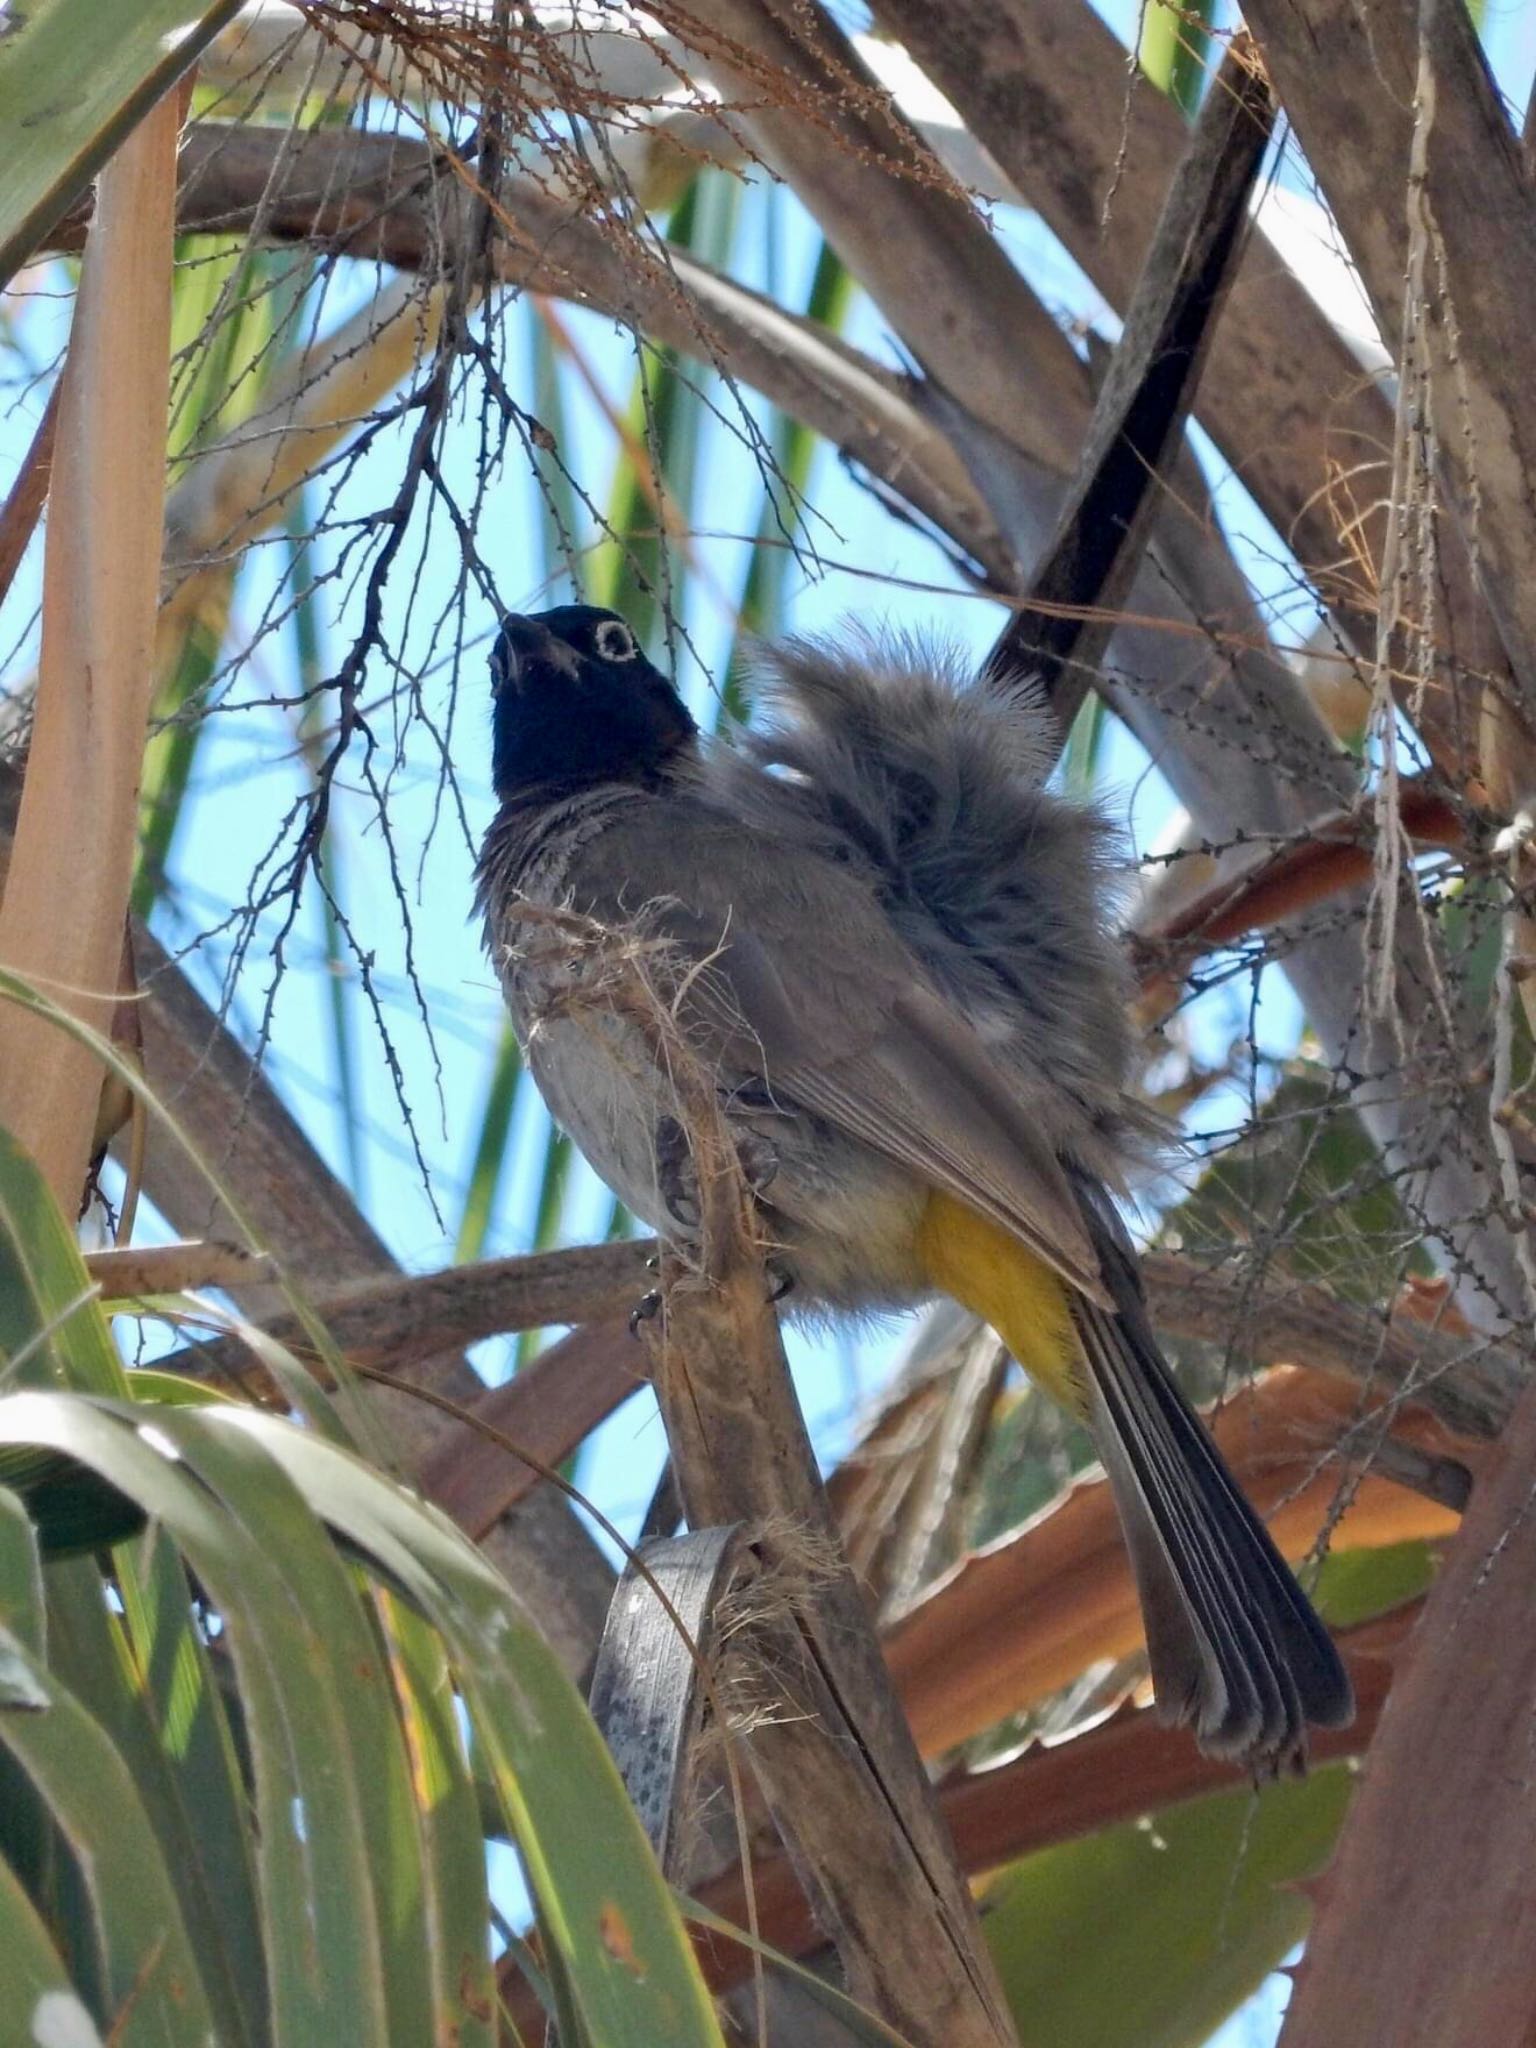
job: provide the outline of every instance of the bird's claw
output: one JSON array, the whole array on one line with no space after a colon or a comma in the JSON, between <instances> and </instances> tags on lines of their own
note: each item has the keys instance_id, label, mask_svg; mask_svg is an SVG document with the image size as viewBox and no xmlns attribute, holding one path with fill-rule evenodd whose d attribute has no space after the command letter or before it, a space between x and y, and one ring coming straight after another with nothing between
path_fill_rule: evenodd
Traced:
<instances>
[{"instance_id":1,"label":"bird's claw","mask_svg":"<svg viewBox=\"0 0 1536 2048\"><path fill-rule=\"evenodd\" d=\"M665 1116L656 1125L655 1146L658 1191L669 1212L683 1231L695 1232L702 1220L702 1204L695 1164L686 1131L677 1117ZM780 1168L778 1150L769 1139L753 1129L737 1127L732 1132L737 1158L745 1182L752 1195L759 1195L771 1184Z\"/></svg>"},{"instance_id":2,"label":"bird's claw","mask_svg":"<svg viewBox=\"0 0 1536 2048\"><path fill-rule=\"evenodd\" d=\"M782 1262L770 1257L765 1263L765 1269L769 1284L768 1303L774 1306L787 1297L796 1287L796 1279L792 1270Z\"/></svg>"},{"instance_id":3,"label":"bird's claw","mask_svg":"<svg viewBox=\"0 0 1536 2048\"><path fill-rule=\"evenodd\" d=\"M669 1213L681 1229L690 1232L698 1230L702 1213L697 1174L686 1132L677 1117L665 1116L656 1125L655 1140L658 1192Z\"/></svg>"},{"instance_id":4,"label":"bird's claw","mask_svg":"<svg viewBox=\"0 0 1536 2048\"><path fill-rule=\"evenodd\" d=\"M638 1337L643 1324L652 1320L659 1314L663 1306L663 1296L660 1290L653 1289L647 1292L630 1312L628 1326L631 1337Z\"/></svg>"},{"instance_id":5,"label":"bird's claw","mask_svg":"<svg viewBox=\"0 0 1536 2048\"><path fill-rule=\"evenodd\" d=\"M754 1195L760 1195L771 1183L779 1170L779 1157L777 1149L770 1140L758 1132L748 1129L741 1131L736 1140L736 1152L747 1186Z\"/></svg>"}]
</instances>

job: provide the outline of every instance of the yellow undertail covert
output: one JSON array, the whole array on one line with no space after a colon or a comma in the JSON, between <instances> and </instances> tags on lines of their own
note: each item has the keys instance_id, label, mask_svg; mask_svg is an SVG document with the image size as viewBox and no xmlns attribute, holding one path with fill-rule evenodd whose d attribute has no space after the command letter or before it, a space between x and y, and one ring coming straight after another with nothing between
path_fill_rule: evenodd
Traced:
<instances>
[{"instance_id":1,"label":"yellow undertail covert","mask_svg":"<svg viewBox=\"0 0 1536 2048\"><path fill-rule=\"evenodd\" d=\"M917 1254L925 1276L934 1290L948 1295L992 1326L1022 1368L1065 1408L1081 1419L1088 1410L1088 1372L1071 1314L1067 1285L1058 1274L1011 1234L949 1194L937 1190L929 1196L918 1231Z\"/></svg>"}]
</instances>

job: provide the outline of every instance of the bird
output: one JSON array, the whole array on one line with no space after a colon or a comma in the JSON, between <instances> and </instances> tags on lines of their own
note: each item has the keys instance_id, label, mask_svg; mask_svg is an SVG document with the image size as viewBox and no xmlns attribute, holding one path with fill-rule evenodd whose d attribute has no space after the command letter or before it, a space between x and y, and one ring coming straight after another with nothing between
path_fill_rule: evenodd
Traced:
<instances>
[{"instance_id":1,"label":"bird","mask_svg":"<svg viewBox=\"0 0 1536 2048\"><path fill-rule=\"evenodd\" d=\"M1025 676L976 675L943 644L858 627L829 638L790 638L762 652L762 716L733 734L707 737L619 613L576 603L502 619L492 654L492 776L498 807L477 861L476 911L529 1067L552 1114L623 1203L665 1237L684 1238L698 1219L675 1141L681 1115L664 1049L620 1006L594 1017L561 997L569 946L529 944L530 918L574 916L659 948L676 964L669 1015L713 1084L782 1286L802 1312L885 1312L946 1295L991 1325L1027 1374L1089 1428L1115 1500L1142 1608L1156 1708L1212 1754L1264 1773L1304 1765L1309 1729L1348 1725L1352 1690L1336 1646L1177 1384L1158 1346L1122 1209L1129 1173L1156 1148L1152 1119L1127 1093L1131 1040L1113 917L1114 836L1098 810L1048 788L1054 716Z\"/></svg>"}]
</instances>

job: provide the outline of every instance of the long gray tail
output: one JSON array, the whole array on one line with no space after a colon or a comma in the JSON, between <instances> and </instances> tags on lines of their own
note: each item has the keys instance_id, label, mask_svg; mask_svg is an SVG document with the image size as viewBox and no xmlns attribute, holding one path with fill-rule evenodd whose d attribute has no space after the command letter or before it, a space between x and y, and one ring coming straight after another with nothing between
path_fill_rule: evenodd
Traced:
<instances>
[{"instance_id":1,"label":"long gray tail","mask_svg":"<svg viewBox=\"0 0 1536 2048\"><path fill-rule=\"evenodd\" d=\"M1106 1198L1084 1188L1084 1206L1117 1314L1078 1297L1073 1310L1092 1375L1099 1447L1114 1493L1141 1597L1158 1708L1165 1719L1191 1723L1206 1752L1273 1769L1305 1758L1307 1724L1330 1728L1347 1725L1355 1712L1351 1686L1332 1640L1168 1371L1152 1331L1130 1247Z\"/></svg>"}]
</instances>

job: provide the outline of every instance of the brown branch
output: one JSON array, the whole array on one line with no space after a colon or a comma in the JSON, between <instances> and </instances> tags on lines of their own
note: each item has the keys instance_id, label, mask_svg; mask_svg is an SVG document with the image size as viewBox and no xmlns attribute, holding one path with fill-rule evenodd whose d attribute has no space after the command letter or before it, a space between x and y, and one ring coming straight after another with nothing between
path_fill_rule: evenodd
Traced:
<instances>
[{"instance_id":1,"label":"brown branch","mask_svg":"<svg viewBox=\"0 0 1536 2048\"><path fill-rule=\"evenodd\" d=\"M1154 1250L1143 1255L1142 1269L1155 1323L1163 1333L1220 1347L1234 1376L1288 1362L1369 1387L1372 1396L1403 1395L1435 1417L1454 1439L1492 1440L1502 1428L1529 1376L1521 1358L1454 1324L1441 1298L1410 1296L1391 1318L1356 1307L1325 1288L1271 1269L1260 1284L1247 1261L1211 1266L1184 1254ZM987 1370L1001 1347L978 1326L960 1341L923 1349L867 1416L857 1441L827 1481L850 1562L882 1613L910 1604L914 1587L902 1598L898 1571L903 1548L927 1541L943 1521L942 1500L954 1507L953 1473L943 1470L943 1443L953 1407L966 1415L957 1377ZM1393 1440L1390 1454L1379 1444L1373 1454L1378 1470L1458 1509L1465 1503L1466 1469ZM1418 1318L1426 1312L1442 1319L1439 1327Z\"/></svg>"},{"instance_id":2,"label":"brown branch","mask_svg":"<svg viewBox=\"0 0 1536 2048\"><path fill-rule=\"evenodd\" d=\"M969 479L972 458L952 445L954 422L931 423L903 394L900 382L809 322L797 321L677 252L668 270L636 260L622 237L573 215L568 204L513 180L505 189L503 214L516 233L498 245L497 259L508 282L522 277L635 320L659 338L696 353L717 342L730 367L901 491L987 568L1000 587L1017 587L1016 556L1038 553L1038 542L1002 541L995 516ZM183 218L189 226L244 228L269 236L317 237L407 267L428 266L453 254L456 184L429 154L378 136L234 129L193 130L184 153ZM1194 619L1180 612L1184 631L1204 632L1210 618L1248 617L1246 587L1217 539L1188 518L1163 520L1157 545L1180 589L1190 588ZM1285 671L1238 648L1233 662L1247 723L1253 714L1279 723L1289 765L1311 760L1317 803L1332 787L1319 753L1323 735ZM1173 654L1155 625L1117 641L1127 673L1154 679L1159 702L1190 703L1201 722L1219 715L1226 695L1210 703L1193 664ZM1141 608L1158 611L1159 580L1143 578ZM1292 697L1307 715L1303 732L1285 710ZM1177 769L1187 749L1171 754L1160 739L1155 749ZM977 472L983 479L997 466L983 450ZM1249 819L1272 825L1267 799ZM1223 785L1230 785L1235 761L1223 753ZM1136 725L1137 701L1115 701Z\"/></svg>"},{"instance_id":3,"label":"brown branch","mask_svg":"<svg viewBox=\"0 0 1536 2048\"><path fill-rule=\"evenodd\" d=\"M470 1405L469 1414L494 1426L549 1467L561 1465L617 1406L644 1383L643 1357L625 1321L590 1325L552 1345L500 1386L481 1393ZM506 1454L504 1447L470 1430L443 1447L428 1461L421 1477L425 1488L477 1541L535 1487L540 1474Z\"/></svg>"},{"instance_id":4,"label":"brown branch","mask_svg":"<svg viewBox=\"0 0 1536 2048\"><path fill-rule=\"evenodd\" d=\"M413 1413L420 1405L405 1390L405 1379L436 1386L422 1370L448 1352L490 1336L581 1320L583 1327L553 1344L501 1384L458 1394L456 1416L429 1442L416 1473L422 1489L476 1541L492 1540L499 1522L539 1487L546 1470L559 1467L644 1380L643 1357L629 1331L626 1316L648 1288L647 1245L602 1245L362 1282L314 1307L353 1368L386 1370L397 1377L401 1406ZM266 1364L239 1335L188 1345L172 1362L193 1377L237 1381L258 1397L272 1391ZM295 1318L284 1316L269 1331L325 1377L318 1357ZM527 1457L510 1454L508 1439Z\"/></svg>"},{"instance_id":5,"label":"brown branch","mask_svg":"<svg viewBox=\"0 0 1536 2048\"><path fill-rule=\"evenodd\" d=\"M631 323L653 341L720 365L841 448L954 538L991 576L1006 582L1013 566L983 500L945 439L906 401L902 379L834 336L677 249L664 262L633 232L583 216L580 204L516 176L498 184L492 267L501 284L557 295ZM427 147L358 131L308 131L207 124L191 128L182 149L178 225L183 233L247 233L264 242L301 242L432 277L455 267L465 196L461 180ZM60 248L73 247L84 222L72 216L51 239Z\"/></svg>"},{"instance_id":6,"label":"brown branch","mask_svg":"<svg viewBox=\"0 0 1536 2048\"><path fill-rule=\"evenodd\" d=\"M996 2044L1013 2038L940 1822L876 1643L871 1616L839 1552L769 1308L760 1257L746 1255L735 1271L716 1262L709 1293L679 1293L674 1267L664 1334L658 1345L657 1385L689 1522L697 1526L740 1519L753 1531L765 1578L777 1581L791 1606L783 1624L757 1626L751 1639L762 1661L757 1684L775 1702L745 1741L773 1815L823 1926L839 1951L851 1991L912 2041Z\"/></svg>"},{"instance_id":7,"label":"brown branch","mask_svg":"<svg viewBox=\"0 0 1536 2048\"><path fill-rule=\"evenodd\" d=\"M1397 0L1253 0L1244 10L1289 117L1353 260L1386 344L1403 369L1403 351L1423 315L1422 341L1440 358L1436 460L1460 514L1467 550L1442 545L1439 562L1421 565L1434 607L1442 666L1431 693L1442 700L1437 721L1468 768L1477 762L1476 678L1489 675L1491 695L1517 718L1527 758L1536 758L1530 621L1517 614L1536 602L1527 571L1524 590L1512 589L1504 572L1506 549L1524 550L1529 510L1519 509L1513 528L1484 501L1474 527L1467 524L1472 469L1486 465L1502 499L1530 459L1531 279L1529 201L1515 141L1485 77L1481 91L1470 91L1469 66L1480 63L1470 20L1437 108L1422 102L1416 85L1420 56L1418 9ZM1412 255L1410 224L1435 240L1427 274L1433 304L1416 308L1406 286ZM1438 162L1432 191L1415 176L1411 182L1430 208L1408 199L1416 135L1425 122L1441 130L1425 137ZM1389 502L1393 432L1379 437L1371 452L1381 480L1366 496L1381 501L1378 529L1394 514ZM1499 390L1514 409L1496 424L1483 408L1492 390ZM1499 622L1499 633L1479 610L1469 557ZM1469 382L1459 386L1458 346L1472 347ZM1521 677L1518 689L1505 670L1500 633ZM1492 542L1496 586L1480 559ZM1387 561L1384 541L1370 549L1378 566Z\"/></svg>"},{"instance_id":8,"label":"brown branch","mask_svg":"<svg viewBox=\"0 0 1536 2048\"><path fill-rule=\"evenodd\" d=\"M924 140L868 72L851 44L822 8L789 0L668 0L656 12L733 105L733 121L793 189L928 374L964 397L974 415L1058 475L1071 474L1086 421L1089 395L1084 371L1061 330ZM1036 402L1021 404L1021 371Z\"/></svg>"},{"instance_id":9,"label":"brown branch","mask_svg":"<svg viewBox=\"0 0 1536 2048\"><path fill-rule=\"evenodd\" d=\"M4 601L36 527L48 492L63 379L55 379L42 415L0 515L0 604Z\"/></svg>"},{"instance_id":10,"label":"brown branch","mask_svg":"<svg viewBox=\"0 0 1536 2048\"><path fill-rule=\"evenodd\" d=\"M555 1344L502 1385L461 1396L465 1411L521 1444L544 1465L560 1464L635 1389L642 1361L623 1319L648 1284L654 1240L585 1247L456 1267L423 1276L386 1275L320 1299L316 1310L352 1361L415 1373L446 1350L500 1334L580 1319L588 1326ZM1290 1362L1409 1394L1458 1435L1493 1438L1503 1426L1525 1377L1518 1359L1474 1336L1369 1315L1318 1286L1273 1276L1259 1287L1241 1270L1208 1266L1183 1254L1147 1253L1143 1269L1156 1321L1168 1334L1224 1344L1254 1366ZM427 1452L421 1478L428 1492L477 1539L537 1486L539 1474L489 1438L468 1429L453 1431ZM265 1385L263 1370L238 1337L189 1348L175 1360L181 1370ZM286 1316L271 1323L271 1331L307 1356L303 1335ZM853 1481L847 1464L830 1481L841 1521Z\"/></svg>"},{"instance_id":11,"label":"brown branch","mask_svg":"<svg viewBox=\"0 0 1536 2048\"><path fill-rule=\"evenodd\" d=\"M1391 0L1252 0L1244 12L1311 169L1343 236L1387 348L1397 358L1403 343L1404 282L1409 266L1410 216L1405 199L1416 118L1416 79L1421 52L1418 10ZM1378 434L1378 455L1384 455L1392 430Z\"/></svg>"},{"instance_id":12,"label":"brown branch","mask_svg":"<svg viewBox=\"0 0 1536 2048\"><path fill-rule=\"evenodd\" d=\"M1424 0L1408 195L1414 235L1424 237L1423 303L1409 308L1425 353L1438 468L1448 487L1482 587L1516 676L1524 758L1509 797L1522 802L1536 789L1536 535L1533 531L1530 480L1536 469L1536 252L1531 184L1471 17L1464 5Z\"/></svg>"},{"instance_id":13,"label":"brown branch","mask_svg":"<svg viewBox=\"0 0 1536 2048\"><path fill-rule=\"evenodd\" d=\"M130 1246L85 1253L86 1270L107 1303L179 1292L241 1288L276 1277L271 1259L235 1243L189 1241L157 1246Z\"/></svg>"},{"instance_id":14,"label":"brown branch","mask_svg":"<svg viewBox=\"0 0 1536 2048\"><path fill-rule=\"evenodd\" d=\"M1370 882L1373 872L1375 821L1371 814L1359 809L1337 812L1316 821L1285 846L1248 848L1240 860L1226 864L1218 878L1158 927L1136 931L1131 938L1132 963L1143 987L1181 980L1194 957L1295 916L1321 902ZM1440 849L1463 854L1467 846L1467 819L1441 792L1416 780L1401 787L1398 813L1401 827L1418 851Z\"/></svg>"},{"instance_id":15,"label":"brown branch","mask_svg":"<svg viewBox=\"0 0 1536 2048\"><path fill-rule=\"evenodd\" d=\"M1528 1608L1536 1551L1530 1475L1536 1458L1536 1391L1525 1390L1427 1603L1421 1628L1329 1877L1283 2033L1286 2048L1319 2048L1342 2040L1344 2011L1353 2037L1423 2048L1466 2048L1487 2041L1529 2041L1536 2030L1536 1905L1529 1885L1530 1701L1536 1674ZM1370 6L1348 24L1358 34L1380 27L1383 49L1368 94L1375 99L1417 64L1406 160L1378 165L1384 192L1408 188L1403 383L1436 430L1438 470L1480 554L1481 574L1530 708L1536 681L1536 594L1529 585L1532 327L1536 312L1530 186L1470 25L1433 0L1412 11ZM1380 141L1368 110L1355 105L1354 140L1340 142L1341 166L1358 172L1362 140ZM1532 785L1532 750L1514 767L1506 733L1501 743L1507 794L1519 800ZM1318 103L1309 146L1325 179L1331 142ZM1279 9L1278 36L1309 26L1306 6ZM1501 1032L1508 1029L1508 974L1500 973ZM1392 231L1401 225L1397 209L1382 209Z\"/></svg>"},{"instance_id":16,"label":"brown branch","mask_svg":"<svg viewBox=\"0 0 1536 2048\"><path fill-rule=\"evenodd\" d=\"M1240 1265L1213 1267L1185 1255L1155 1249L1143 1255L1142 1270L1155 1323L1171 1335L1224 1345L1238 1362L1261 1368L1284 1362L1407 1398L1433 1416L1455 1440L1492 1441L1502 1432L1529 1378L1529 1365L1516 1348L1502 1348L1446 1317L1447 1327L1436 1327L1407 1312L1387 1320L1353 1306L1324 1287L1272 1273L1260 1287Z\"/></svg>"},{"instance_id":17,"label":"brown branch","mask_svg":"<svg viewBox=\"0 0 1536 2048\"><path fill-rule=\"evenodd\" d=\"M398 1371L496 1335L573 1324L597 1323L625 1316L652 1284L647 1262L655 1258L654 1240L605 1244L475 1262L417 1276L393 1270L351 1280L343 1287L316 1294L312 1306L338 1348L353 1360ZM250 1354L236 1335L201 1347L189 1370L239 1380L250 1370ZM296 1316L282 1315L265 1320L266 1331L308 1361L316 1356Z\"/></svg>"},{"instance_id":18,"label":"brown branch","mask_svg":"<svg viewBox=\"0 0 1536 2048\"><path fill-rule=\"evenodd\" d=\"M1530 1884L1531 1798L1531 1700L1536 1687L1536 1639L1530 1627L1530 1589L1536 1581L1536 1516L1531 1513L1532 1472L1536 1469L1536 1388L1528 1388L1477 1486L1470 1510L1430 1593L1334 1863L1320 1888L1320 1908L1281 2037L1285 2048L1337 2048L1347 2013L1349 2038L1407 2048L1483 2048L1483 2044L1528 2042L1536 2028L1536 1893Z\"/></svg>"},{"instance_id":19,"label":"brown branch","mask_svg":"<svg viewBox=\"0 0 1536 2048\"><path fill-rule=\"evenodd\" d=\"M1166 191L1187 140L1187 129L1169 98L1127 75L1125 48L1085 0L950 0L939 10L927 0L874 0L874 11L953 103L970 131L1117 309L1127 305ZM1391 405L1263 234L1255 233L1244 256L1202 379L1198 416L1368 660L1374 655L1377 603L1388 528L1387 491L1393 433ZM1263 4L1247 11L1288 113L1296 117L1291 75L1270 41L1272 15L1294 37L1305 93L1328 92L1339 103L1340 147L1371 154L1398 126L1413 89L1411 68L1394 106L1395 72L1382 85L1374 39L1412 33L1412 9L1372 6L1379 23L1343 51L1314 45L1297 9ZM1500 659L1464 554L1449 550L1436 624L1449 673L1479 673ZM1437 759L1453 765L1467 744L1451 686L1432 691L1421 717ZM1379 194L1397 189L1389 173L1371 177L1362 196L1382 214ZM1386 272L1397 294L1406 262L1401 249ZM1342 0L1330 11L1356 25L1362 11Z\"/></svg>"},{"instance_id":20,"label":"brown branch","mask_svg":"<svg viewBox=\"0 0 1536 2048\"><path fill-rule=\"evenodd\" d=\"M872 10L955 106L966 126L1117 310L1127 307L1188 139L1188 128L1170 98L1128 77L1126 47L1085 0L951 0L941 12L922 0L872 0ZM1324 494L1324 481L1337 466L1384 460L1391 433L1390 408L1363 377L1349 350L1261 233L1245 251L1202 386L1200 410L1237 472L1314 576L1340 565L1338 524Z\"/></svg>"},{"instance_id":21,"label":"brown branch","mask_svg":"<svg viewBox=\"0 0 1536 2048\"><path fill-rule=\"evenodd\" d=\"M938 1784L939 1807L967 1875L976 1880L1024 1856L1165 1810L1183 1801L1248 1785L1241 1768L1203 1756L1183 1731L1164 1727L1151 1709L1126 1708L1065 1741L1036 1746L1000 1767L950 1775ZM1356 1718L1348 1729L1318 1732L1310 1755L1317 1766L1365 1754L1374 1742L1394 1676L1407 1653L1424 1604L1419 1600L1339 1634L1355 1694ZM760 1940L792 1959L812 1956L824 1939L790 1860L767 1850L754 1858L751 1868L752 1904ZM695 1946L710 1989L723 1994L749 1979L753 1952L705 1928L694 1928ZM739 1926L748 1926L746 1883L740 1864L735 1862L698 1889L702 1905ZM502 1981L509 2012L526 2034L542 2023L541 2007L520 1974Z\"/></svg>"},{"instance_id":22,"label":"brown branch","mask_svg":"<svg viewBox=\"0 0 1536 2048\"><path fill-rule=\"evenodd\" d=\"M953 419L925 417L936 387L911 388L814 323L792 317L676 250L664 270L622 232L579 217L569 203L513 179L502 188L503 237L493 252L503 281L538 286L632 320L656 338L707 359L712 348L731 371L840 446L933 521L981 564L999 589L1018 588L1017 560L1038 554L1039 539L1004 541L982 485L996 468L994 435L973 458ZM383 136L320 131L301 135L238 127L192 129L184 149L181 217L185 226L311 240L428 273L455 255L458 182L430 152ZM1317 781L1314 804L1331 792L1320 727L1289 676L1271 657L1246 586L1221 541L1196 512L1160 521L1157 547L1166 569L1138 585L1138 608L1153 616L1142 629L1123 630L1116 644L1119 665L1175 708L1188 699L1198 721L1219 715L1225 696L1211 704L1198 672L1157 623L1164 611L1177 618L1179 631L1207 636L1213 621L1236 621L1238 643L1229 656L1247 724L1255 715L1283 731L1287 765ZM211 464L203 461L177 496L195 495ZM1136 693L1115 703L1136 724ZM951 406L962 428L983 432L958 406ZM1264 800L1249 820L1274 824ZM1189 600L1183 607L1168 586L1168 575ZM1027 385L1034 366L1018 362L1016 371ZM1047 409L1061 400L1048 389L1039 401ZM218 551L219 540L204 536L200 549ZM1294 698L1305 730L1286 709ZM1020 410L1032 402L1021 387Z\"/></svg>"},{"instance_id":23,"label":"brown branch","mask_svg":"<svg viewBox=\"0 0 1536 2048\"><path fill-rule=\"evenodd\" d=\"M1224 61L1175 177L1136 288L1051 542L1031 578L1028 591L986 660L986 672L1001 682L1035 674L1052 705L1063 740L1093 682L1115 628L1115 614L1130 590L1197 387L1203 363L1247 228L1248 207L1271 131L1275 107L1245 38L1238 38Z\"/></svg>"}]
</instances>

